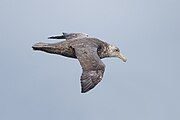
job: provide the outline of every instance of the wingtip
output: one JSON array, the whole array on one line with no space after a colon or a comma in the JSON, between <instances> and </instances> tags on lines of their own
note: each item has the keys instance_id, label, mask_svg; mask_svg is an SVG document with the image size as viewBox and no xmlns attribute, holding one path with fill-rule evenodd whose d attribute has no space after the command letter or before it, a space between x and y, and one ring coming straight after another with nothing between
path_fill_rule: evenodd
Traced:
<instances>
[{"instance_id":1,"label":"wingtip","mask_svg":"<svg viewBox=\"0 0 180 120\"><path fill-rule=\"evenodd\" d=\"M48 39L65 39L65 37L63 36L52 36L48 37Z\"/></svg>"},{"instance_id":2,"label":"wingtip","mask_svg":"<svg viewBox=\"0 0 180 120\"><path fill-rule=\"evenodd\" d=\"M53 39L52 35L51 37L48 37L48 39Z\"/></svg>"},{"instance_id":3,"label":"wingtip","mask_svg":"<svg viewBox=\"0 0 180 120\"><path fill-rule=\"evenodd\" d=\"M81 93L83 93L83 94L88 92L92 89L87 88L89 89L86 88L86 90L82 85L81 89Z\"/></svg>"},{"instance_id":4,"label":"wingtip","mask_svg":"<svg viewBox=\"0 0 180 120\"><path fill-rule=\"evenodd\" d=\"M88 92L89 91L82 91L81 89L81 93L84 94Z\"/></svg>"},{"instance_id":5,"label":"wingtip","mask_svg":"<svg viewBox=\"0 0 180 120\"><path fill-rule=\"evenodd\" d=\"M94 87L94 86L90 88L89 87L85 89L83 88L81 89L81 93L83 93L83 94L88 92L92 90Z\"/></svg>"}]
</instances>

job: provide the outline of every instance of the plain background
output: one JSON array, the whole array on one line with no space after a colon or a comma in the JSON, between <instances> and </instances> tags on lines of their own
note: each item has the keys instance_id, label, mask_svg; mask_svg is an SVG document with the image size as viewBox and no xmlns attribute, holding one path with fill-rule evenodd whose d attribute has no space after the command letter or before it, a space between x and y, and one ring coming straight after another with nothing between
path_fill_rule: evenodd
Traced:
<instances>
[{"instance_id":1,"label":"plain background","mask_svg":"<svg viewBox=\"0 0 180 120\"><path fill-rule=\"evenodd\" d=\"M13 0L1 0L0 3L0 119L3 120L180 120L180 48L180 4L179 0ZM102 60L106 65L106 69L103 80L91 91L86 94L80 94L80 83L81 67L77 60L56 55L33 51L31 47L35 42L58 42L47 40L48 36L61 34L63 32L83 32L117 46L121 49L122 53L127 57L128 61L124 63L120 60L116 58Z\"/></svg>"}]
</instances>

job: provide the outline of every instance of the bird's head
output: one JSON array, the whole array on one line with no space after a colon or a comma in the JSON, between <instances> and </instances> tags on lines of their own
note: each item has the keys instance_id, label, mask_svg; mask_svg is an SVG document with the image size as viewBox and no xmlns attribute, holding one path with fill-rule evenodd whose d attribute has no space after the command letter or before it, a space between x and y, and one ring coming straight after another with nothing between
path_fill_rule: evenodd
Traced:
<instances>
[{"instance_id":1,"label":"bird's head","mask_svg":"<svg viewBox=\"0 0 180 120\"><path fill-rule=\"evenodd\" d=\"M108 51L109 57L117 57L121 59L122 61L126 62L127 60L120 51L118 47L111 45L108 46Z\"/></svg>"}]
</instances>

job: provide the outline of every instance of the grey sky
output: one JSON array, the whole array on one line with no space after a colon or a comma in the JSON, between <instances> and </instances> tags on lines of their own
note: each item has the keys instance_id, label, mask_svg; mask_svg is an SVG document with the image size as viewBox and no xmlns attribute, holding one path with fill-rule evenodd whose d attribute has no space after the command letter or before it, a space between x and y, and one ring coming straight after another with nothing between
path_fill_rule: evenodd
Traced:
<instances>
[{"instance_id":1,"label":"grey sky","mask_svg":"<svg viewBox=\"0 0 180 120\"><path fill-rule=\"evenodd\" d=\"M77 120L116 120L180 120L180 96L179 92L180 78L180 13L180 2L177 0L91 0L51 0L47 1L41 0L18 0L14 1L8 0L0 0L0 39L1 43L0 48L0 62L0 120ZM32 44L39 42L57 42L47 40L47 36L61 34L61 32L83 32L101 39L115 45L119 46L123 54L127 57L128 61L125 63L115 58L102 60L106 65L106 69L103 81L99 84L91 91L86 94L80 94L80 82L81 68L78 61L76 60L56 55L52 55L41 52L36 52L31 49Z\"/></svg>"}]
</instances>

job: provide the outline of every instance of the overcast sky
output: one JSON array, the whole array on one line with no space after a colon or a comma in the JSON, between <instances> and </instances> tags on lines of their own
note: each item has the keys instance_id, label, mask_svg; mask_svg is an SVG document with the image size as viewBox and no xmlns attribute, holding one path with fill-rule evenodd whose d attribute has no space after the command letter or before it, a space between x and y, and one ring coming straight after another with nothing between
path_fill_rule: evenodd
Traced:
<instances>
[{"instance_id":1,"label":"overcast sky","mask_svg":"<svg viewBox=\"0 0 180 120\"><path fill-rule=\"evenodd\" d=\"M1 0L0 3L0 120L180 120L180 52L180 1L178 0L48 0ZM77 60L56 55L48 54L43 52L33 51L31 47L35 42L58 42L48 40L47 37L53 35L61 34L63 32L83 32L119 47L128 60L125 64L117 58L107 59L102 60L106 64L106 68L103 80L92 90L85 94L80 94L80 84L81 66Z\"/></svg>"}]
</instances>

